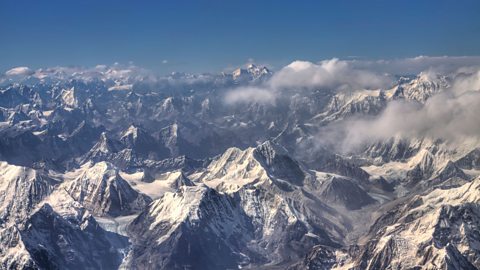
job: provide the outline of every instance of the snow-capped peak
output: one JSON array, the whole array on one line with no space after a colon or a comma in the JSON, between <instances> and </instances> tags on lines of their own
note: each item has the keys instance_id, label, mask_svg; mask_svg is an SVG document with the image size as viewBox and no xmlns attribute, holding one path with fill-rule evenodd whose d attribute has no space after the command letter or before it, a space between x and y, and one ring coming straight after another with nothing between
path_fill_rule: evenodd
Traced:
<instances>
[{"instance_id":1,"label":"snow-capped peak","mask_svg":"<svg viewBox=\"0 0 480 270\"><path fill-rule=\"evenodd\" d=\"M241 68L235 69L232 73L232 78L235 80L245 80L249 79L252 80L256 80L265 76L271 75L270 69L269 71L268 68L264 66L257 66L254 64L250 64L245 68L247 69Z\"/></svg>"}]
</instances>

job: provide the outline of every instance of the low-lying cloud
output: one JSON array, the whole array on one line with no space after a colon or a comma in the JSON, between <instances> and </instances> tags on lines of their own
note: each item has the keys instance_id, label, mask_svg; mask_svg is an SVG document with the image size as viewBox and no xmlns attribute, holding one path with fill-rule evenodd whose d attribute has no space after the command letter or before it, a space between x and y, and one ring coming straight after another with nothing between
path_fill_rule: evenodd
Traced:
<instances>
[{"instance_id":1,"label":"low-lying cloud","mask_svg":"<svg viewBox=\"0 0 480 270\"><path fill-rule=\"evenodd\" d=\"M379 116L372 118L359 118L346 120L324 128L317 137L321 144L338 147L343 151L351 151L368 144L394 137L409 138L421 138L442 139L453 142L459 142L465 139L473 138L480 139L480 70L471 73L458 75L453 81L451 87L445 89L440 93L428 99L424 105L403 100L391 101L386 108Z\"/></svg>"},{"instance_id":2,"label":"low-lying cloud","mask_svg":"<svg viewBox=\"0 0 480 270\"><path fill-rule=\"evenodd\" d=\"M281 95L290 95L295 91L308 91L314 89L323 89L337 91L348 91L364 89L378 89L387 87L392 84L393 79L390 75L355 67L352 62L341 60L335 58L315 63L304 61L295 61L279 70L266 82L259 86L253 87L240 87L227 92L225 99L225 103L230 104L252 102L257 102L274 104L276 99Z\"/></svg>"},{"instance_id":3,"label":"low-lying cloud","mask_svg":"<svg viewBox=\"0 0 480 270\"><path fill-rule=\"evenodd\" d=\"M432 57L428 56L417 56L419 57L385 60L342 60L335 58L316 63L305 61L295 61L279 70L265 83L257 87L256 94L248 88L233 89L231 94L227 94L226 102L232 104L236 102L235 97L238 97L238 102L244 103L250 101L255 102L275 99L283 94L301 90L323 89L331 91L345 91L385 89L391 86L399 75L415 75L421 72L425 74L429 73L442 74L460 73L464 72L470 74L472 70L478 70L480 66L480 56L461 56L457 57L443 56ZM242 94L241 90L249 92Z\"/></svg>"},{"instance_id":4,"label":"low-lying cloud","mask_svg":"<svg viewBox=\"0 0 480 270\"><path fill-rule=\"evenodd\" d=\"M315 136L316 144L325 147L334 147L341 151L353 151L366 145L394 137L443 139L456 142L469 138L480 139L480 57L433 57L422 56L403 59L370 61L362 60L347 60L332 59L315 63L303 61L295 61L276 72L272 78L262 85L255 87L241 87L227 92L224 101L228 104L255 102L276 105L275 100L280 97L289 97L299 92L312 90L349 91L376 89L389 89L399 75L416 75L421 73L424 78L435 80L439 74L447 76L449 84L437 94L429 98L424 104L402 99L389 102L385 109L377 116L359 115L332 123L320 128L320 132Z\"/></svg>"},{"instance_id":5,"label":"low-lying cloud","mask_svg":"<svg viewBox=\"0 0 480 270\"><path fill-rule=\"evenodd\" d=\"M437 139L455 140L467 137L476 137L480 135L480 92L467 92L458 97L453 97L449 95L440 95L433 97L422 107L416 106L410 103L404 102L392 102L380 116L373 120L362 120L350 121L347 134L344 140L344 147L349 148L370 142L387 139L396 136L408 138L418 138L427 137Z\"/></svg>"},{"instance_id":6,"label":"low-lying cloud","mask_svg":"<svg viewBox=\"0 0 480 270\"><path fill-rule=\"evenodd\" d=\"M276 95L274 91L263 88L255 87L241 87L227 92L224 99L226 104L229 105L240 103L248 103L252 102L264 104L271 104L275 103Z\"/></svg>"},{"instance_id":7,"label":"low-lying cloud","mask_svg":"<svg viewBox=\"0 0 480 270\"><path fill-rule=\"evenodd\" d=\"M257 88L263 88L261 92L264 97L268 96L274 100L283 94L293 90L297 91L301 90L324 89L334 91L352 91L364 89L368 90L377 89L383 89L387 88L393 84L398 76L403 75L415 75L421 72L430 73L448 74L462 71L462 69L468 73L473 69L478 70L480 66L480 56L437 56L433 57L429 56L417 56L419 57L384 60L342 60L335 58L316 63L305 61L295 61L284 67L278 71L265 83ZM259 100L258 96L253 94L251 91L243 95L239 92L243 89L249 91L247 87L231 90L236 93L228 96L228 103L235 103L235 96L239 97L238 101L242 103L248 102L248 97L252 97L252 103ZM271 92L267 96L267 92Z\"/></svg>"},{"instance_id":8,"label":"low-lying cloud","mask_svg":"<svg viewBox=\"0 0 480 270\"><path fill-rule=\"evenodd\" d=\"M383 60L354 60L350 61L352 66L378 72L382 72L394 75L414 75L424 71L431 70L437 73L445 74L454 72L465 67L480 67L480 56L416 56L418 57Z\"/></svg>"}]
</instances>

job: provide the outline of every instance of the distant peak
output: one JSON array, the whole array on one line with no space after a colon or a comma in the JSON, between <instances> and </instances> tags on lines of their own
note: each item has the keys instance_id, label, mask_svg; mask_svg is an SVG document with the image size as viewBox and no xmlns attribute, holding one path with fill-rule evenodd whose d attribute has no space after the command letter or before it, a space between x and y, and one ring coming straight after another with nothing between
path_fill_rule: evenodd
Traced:
<instances>
[{"instance_id":1,"label":"distant peak","mask_svg":"<svg viewBox=\"0 0 480 270\"><path fill-rule=\"evenodd\" d=\"M252 79L254 80L262 77L263 76L271 74L270 70L267 67L263 66L258 66L252 63L251 63L246 66L246 68L238 68L233 71L232 74L233 79L237 80L240 79Z\"/></svg>"},{"instance_id":2,"label":"distant peak","mask_svg":"<svg viewBox=\"0 0 480 270\"><path fill-rule=\"evenodd\" d=\"M139 128L137 127L133 124L132 123L129 127L124 133L122 137L126 137L127 136L132 135L135 140L138 136Z\"/></svg>"}]
</instances>

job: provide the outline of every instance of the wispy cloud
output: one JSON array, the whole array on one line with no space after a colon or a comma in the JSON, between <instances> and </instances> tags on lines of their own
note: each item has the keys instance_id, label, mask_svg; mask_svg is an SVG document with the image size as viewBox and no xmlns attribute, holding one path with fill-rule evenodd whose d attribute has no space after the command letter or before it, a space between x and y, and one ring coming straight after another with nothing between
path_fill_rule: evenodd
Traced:
<instances>
[{"instance_id":1,"label":"wispy cloud","mask_svg":"<svg viewBox=\"0 0 480 270\"><path fill-rule=\"evenodd\" d=\"M418 57L383 60L354 60L350 61L351 65L360 68L366 69L377 72L381 72L396 75L401 75L416 74L426 70L433 70L436 72L444 74L454 72L459 69L465 67L480 66L480 56L416 56Z\"/></svg>"},{"instance_id":2,"label":"wispy cloud","mask_svg":"<svg viewBox=\"0 0 480 270\"><path fill-rule=\"evenodd\" d=\"M226 104L231 105L239 103L246 103L253 102L265 104L271 104L275 103L276 94L271 90L263 88L255 87L240 87L230 91L226 94L224 99Z\"/></svg>"},{"instance_id":3,"label":"wispy cloud","mask_svg":"<svg viewBox=\"0 0 480 270\"><path fill-rule=\"evenodd\" d=\"M22 66L24 67L16 67L9 70L5 72L5 75L10 76L26 75L30 75L34 73L33 72L29 67Z\"/></svg>"},{"instance_id":4,"label":"wispy cloud","mask_svg":"<svg viewBox=\"0 0 480 270\"><path fill-rule=\"evenodd\" d=\"M319 144L337 147L344 151L351 151L368 144L398 136L402 138L420 138L443 139L454 143L467 139L480 139L480 69L472 70L468 73L462 72L449 75L453 77L452 85L427 100L424 105L406 101L392 101L381 114L373 118L362 117L338 122L322 129L316 138Z\"/></svg>"}]
</instances>

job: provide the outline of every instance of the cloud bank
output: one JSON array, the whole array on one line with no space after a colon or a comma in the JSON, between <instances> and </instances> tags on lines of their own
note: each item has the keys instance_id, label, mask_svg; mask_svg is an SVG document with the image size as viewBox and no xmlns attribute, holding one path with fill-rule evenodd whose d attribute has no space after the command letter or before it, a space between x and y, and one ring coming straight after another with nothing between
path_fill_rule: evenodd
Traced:
<instances>
[{"instance_id":1,"label":"cloud bank","mask_svg":"<svg viewBox=\"0 0 480 270\"><path fill-rule=\"evenodd\" d=\"M338 91L349 91L363 89L376 89L388 87L392 83L393 79L390 75L368 70L364 68L355 67L352 62L334 58L316 63L305 61L295 61L284 67L274 74L268 81L261 85L254 88L242 87L232 90L225 95L225 102L230 105L237 103L255 102L275 104L275 99L282 95L291 95L295 91L308 91L314 89L322 89Z\"/></svg>"},{"instance_id":2,"label":"cloud bank","mask_svg":"<svg viewBox=\"0 0 480 270\"><path fill-rule=\"evenodd\" d=\"M295 61L277 71L266 83L257 87L257 92L262 92L257 96L247 88L240 88L232 90L233 93L227 93L225 100L228 104L234 104L238 96L238 103L244 103L249 101L248 97L252 97L251 102L272 103L271 100L291 91L319 89L334 91L352 91L364 89L368 90L377 89L386 89L392 85L400 75L415 75L421 72L425 74L434 73L445 74L465 72L469 73L473 70L478 70L480 66L480 56L461 56L457 57L443 56L432 57L428 56L417 56L419 57L385 60L342 60L335 58L316 63L305 61ZM250 91L242 94L241 90Z\"/></svg>"},{"instance_id":3,"label":"cloud bank","mask_svg":"<svg viewBox=\"0 0 480 270\"><path fill-rule=\"evenodd\" d=\"M283 68L273 76L270 82L270 86L274 89L289 88L325 88L339 90L347 90L376 89L386 87L391 84L392 78L388 75L369 70L356 67L350 62L341 60L334 58L334 59L322 61L317 64L305 61L295 61Z\"/></svg>"},{"instance_id":4,"label":"cloud bank","mask_svg":"<svg viewBox=\"0 0 480 270\"><path fill-rule=\"evenodd\" d=\"M442 139L456 142L472 138L480 140L480 57L434 57L420 56L413 58L386 60L346 60L332 59L315 63L304 61L295 61L276 72L268 81L258 87L243 87L231 90L225 96L225 101L228 105L253 102L276 105L275 100L281 97L288 98L301 91L321 90L332 91L353 91L365 89L388 89L402 75L422 75L425 79L436 78L438 74L447 76L449 84L445 89L440 89L439 93L428 99L425 104L404 100L390 101L382 113L376 116L358 116L332 123L320 128L320 132L315 137L316 144L325 147L335 147L337 151L349 152L375 142L389 139L393 137Z\"/></svg>"}]
</instances>

